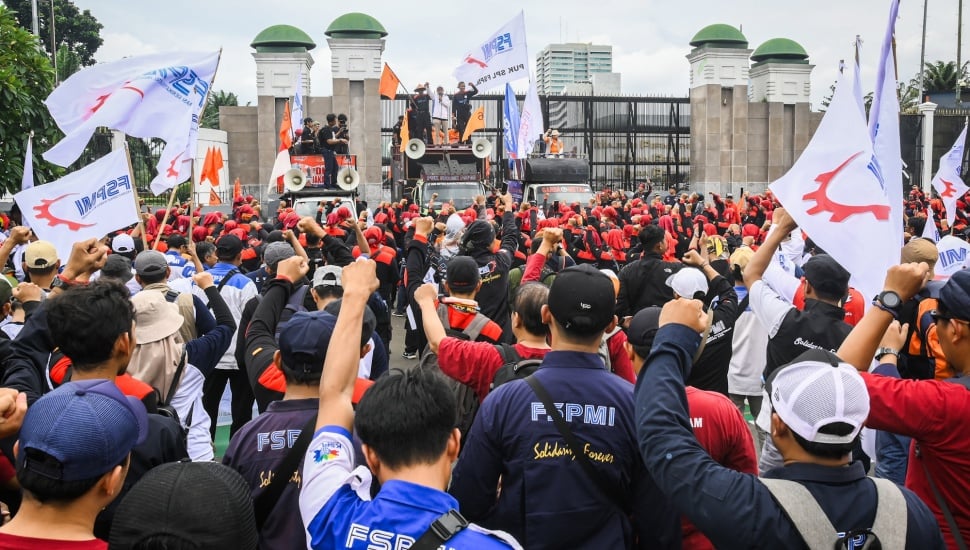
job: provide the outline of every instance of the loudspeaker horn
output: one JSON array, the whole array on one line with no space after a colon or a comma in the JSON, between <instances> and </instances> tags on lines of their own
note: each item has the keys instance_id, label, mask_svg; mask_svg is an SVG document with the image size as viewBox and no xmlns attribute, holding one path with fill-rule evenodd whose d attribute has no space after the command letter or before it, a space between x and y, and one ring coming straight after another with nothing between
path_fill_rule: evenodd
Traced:
<instances>
[{"instance_id":1,"label":"loudspeaker horn","mask_svg":"<svg viewBox=\"0 0 970 550\"><path fill-rule=\"evenodd\" d=\"M492 144L487 138L476 138L472 144L472 151L475 157L481 159L489 157L492 151Z\"/></svg>"},{"instance_id":2,"label":"loudspeaker horn","mask_svg":"<svg viewBox=\"0 0 970 550\"><path fill-rule=\"evenodd\" d=\"M284 173L283 180L285 189L290 192L299 192L306 186L306 175L299 169L290 169Z\"/></svg>"},{"instance_id":3,"label":"loudspeaker horn","mask_svg":"<svg viewBox=\"0 0 970 550\"><path fill-rule=\"evenodd\" d=\"M337 184L343 191L352 191L356 189L360 183L360 179L358 171L352 167L347 166L341 169L337 175Z\"/></svg>"},{"instance_id":4,"label":"loudspeaker horn","mask_svg":"<svg viewBox=\"0 0 970 550\"><path fill-rule=\"evenodd\" d=\"M408 157L415 160L425 156L426 147L425 143L419 139L415 138L408 141L405 152Z\"/></svg>"}]
</instances>

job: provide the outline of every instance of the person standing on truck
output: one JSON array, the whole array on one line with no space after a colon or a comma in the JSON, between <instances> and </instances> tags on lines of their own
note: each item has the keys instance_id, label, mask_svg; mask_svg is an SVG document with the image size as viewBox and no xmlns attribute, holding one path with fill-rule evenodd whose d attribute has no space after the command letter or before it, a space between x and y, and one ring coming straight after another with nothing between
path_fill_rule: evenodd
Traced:
<instances>
[{"instance_id":1,"label":"person standing on truck","mask_svg":"<svg viewBox=\"0 0 970 550\"><path fill-rule=\"evenodd\" d=\"M337 137L336 133L339 129L337 122L337 118L335 114L331 113L326 116L327 125L320 129L318 136L324 158L325 168L325 175L324 182L327 189L336 189L336 149L339 145L347 142L347 140Z\"/></svg>"},{"instance_id":2,"label":"person standing on truck","mask_svg":"<svg viewBox=\"0 0 970 550\"><path fill-rule=\"evenodd\" d=\"M432 99L432 113L434 129L434 142L439 144L448 143L448 137L449 123L451 119L451 100L444 93L444 89L441 85L436 88L436 94Z\"/></svg>"},{"instance_id":3,"label":"person standing on truck","mask_svg":"<svg viewBox=\"0 0 970 550\"><path fill-rule=\"evenodd\" d=\"M458 91L452 97L453 115L454 113L455 123L459 136L463 136L466 127L471 115L471 109L470 98L478 94L478 89L473 83L469 82L468 85L472 91L466 91L466 84L463 82L458 82Z\"/></svg>"},{"instance_id":4,"label":"person standing on truck","mask_svg":"<svg viewBox=\"0 0 970 550\"><path fill-rule=\"evenodd\" d=\"M412 98L412 103L414 107L416 115L417 123L414 129L414 137L421 139L427 144L434 144L431 116L431 98L427 93L427 83L424 84L419 84L415 89L415 94Z\"/></svg>"},{"instance_id":5,"label":"person standing on truck","mask_svg":"<svg viewBox=\"0 0 970 550\"><path fill-rule=\"evenodd\" d=\"M562 154L564 146L562 141L559 138L559 130L547 130L543 136L543 140L546 144L547 148L546 149L548 156L558 156Z\"/></svg>"}]
</instances>

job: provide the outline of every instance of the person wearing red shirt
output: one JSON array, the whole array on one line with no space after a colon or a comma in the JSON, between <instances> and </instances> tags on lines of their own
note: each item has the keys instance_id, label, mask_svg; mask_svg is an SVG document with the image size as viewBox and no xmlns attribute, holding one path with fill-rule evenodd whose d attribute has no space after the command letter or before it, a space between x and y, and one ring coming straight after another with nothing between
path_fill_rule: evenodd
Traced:
<instances>
[{"instance_id":1,"label":"person wearing red shirt","mask_svg":"<svg viewBox=\"0 0 970 550\"><path fill-rule=\"evenodd\" d=\"M716 462L725 467L736 471L758 475L758 465L752 435L747 423L741 413L728 398L716 392L702 390L688 386L685 388L691 425L695 436L700 444ZM625 351L632 362L634 371L639 375L653 345L653 341L659 327L660 307L650 307L642 310L633 317L628 332L628 342L625 346ZM683 515L681 519L682 548L694 550L713 550L714 545Z\"/></svg>"},{"instance_id":2,"label":"person wearing red shirt","mask_svg":"<svg viewBox=\"0 0 970 550\"><path fill-rule=\"evenodd\" d=\"M970 387L965 380L970 373L970 271L964 270L954 275L941 290L938 309L931 314L935 321L940 344L955 371L963 376L952 381L930 380L908 380L868 373L873 358L897 354L906 338L907 328L894 320L899 309L885 305L892 300L879 299L841 345L837 354L860 371L868 389L870 400L870 411L867 422L868 427L910 437L914 440L910 448L905 485L923 500L936 518L947 546L951 548L966 547L964 543L970 538L970 440L964 427L970 412ZM890 267L880 298L894 292L904 303L920 290L930 274L927 263L909 263ZM879 345L892 348L884 351Z\"/></svg>"}]
</instances>

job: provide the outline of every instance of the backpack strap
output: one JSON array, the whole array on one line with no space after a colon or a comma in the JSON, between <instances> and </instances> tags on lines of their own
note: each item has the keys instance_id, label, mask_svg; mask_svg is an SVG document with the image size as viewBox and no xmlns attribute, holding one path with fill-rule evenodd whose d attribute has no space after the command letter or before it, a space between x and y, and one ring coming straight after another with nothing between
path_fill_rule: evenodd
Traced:
<instances>
[{"instance_id":1,"label":"backpack strap","mask_svg":"<svg viewBox=\"0 0 970 550\"><path fill-rule=\"evenodd\" d=\"M877 537L883 548L905 548L907 531L908 522L899 520L907 517L907 505L902 492L898 486L888 479L876 478L869 478L876 485L878 502L875 519L871 530Z\"/></svg>"},{"instance_id":2,"label":"backpack strap","mask_svg":"<svg viewBox=\"0 0 970 550\"><path fill-rule=\"evenodd\" d=\"M269 485L253 501L253 505L257 529L261 529L272 510L275 506L293 474L299 466L301 461L305 456L313 435L317 420L317 416L313 415L302 428L300 434L274 473Z\"/></svg>"},{"instance_id":3,"label":"backpack strap","mask_svg":"<svg viewBox=\"0 0 970 550\"><path fill-rule=\"evenodd\" d=\"M166 301L170 303L175 303L178 298L179 298L180 294L179 292L169 289L164 294Z\"/></svg>"},{"instance_id":4,"label":"backpack strap","mask_svg":"<svg viewBox=\"0 0 970 550\"><path fill-rule=\"evenodd\" d=\"M217 287L217 290L220 294L224 287L233 277L242 272L237 268L233 268L228 272L224 275Z\"/></svg>"},{"instance_id":5,"label":"backpack strap","mask_svg":"<svg viewBox=\"0 0 970 550\"><path fill-rule=\"evenodd\" d=\"M456 509L452 509L447 512L435 520L423 534L409 548L412 550L434 550L440 548L445 542L449 540L467 527L469 523Z\"/></svg>"},{"instance_id":6,"label":"backpack strap","mask_svg":"<svg viewBox=\"0 0 970 550\"><path fill-rule=\"evenodd\" d=\"M181 376L187 363L187 348L183 345L181 356L168 391L164 399L160 404L163 405L170 405L179 384Z\"/></svg>"},{"instance_id":7,"label":"backpack strap","mask_svg":"<svg viewBox=\"0 0 970 550\"><path fill-rule=\"evenodd\" d=\"M521 358L513 346L507 343L503 342L499 344L494 344L501 357L504 364L517 364Z\"/></svg>"},{"instance_id":8,"label":"backpack strap","mask_svg":"<svg viewBox=\"0 0 970 550\"><path fill-rule=\"evenodd\" d=\"M481 313L477 312L475 316L462 332L469 336L469 340L476 342L482 331L487 325L490 320L488 317Z\"/></svg>"},{"instance_id":9,"label":"backpack strap","mask_svg":"<svg viewBox=\"0 0 970 550\"><path fill-rule=\"evenodd\" d=\"M802 484L792 481L779 479L759 478L760 482L766 486L774 498L794 525L808 548L814 549L833 548L835 542L838 538L837 532L813 496Z\"/></svg>"}]
</instances>

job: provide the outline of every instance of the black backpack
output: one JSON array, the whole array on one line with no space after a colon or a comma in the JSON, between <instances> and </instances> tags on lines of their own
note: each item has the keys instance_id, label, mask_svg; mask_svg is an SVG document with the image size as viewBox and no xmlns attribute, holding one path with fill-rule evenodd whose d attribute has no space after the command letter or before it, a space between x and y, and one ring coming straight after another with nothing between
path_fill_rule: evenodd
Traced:
<instances>
[{"instance_id":1,"label":"black backpack","mask_svg":"<svg viewBox=\"0 0 970 550\"><path fill-rule=\"evenodd\" d=\"M496 345L496 349L501 354L503 360L503 364L495 374L490 385L490 392L501 385L514 380L526 378L535 372L542 363L542 359L537 358L527 359L522 359L512 345L504 343Z\"/></svg>"},{"instance_id":2,"label":"black backpack","mask_svg":"<svg viewBox=\"0 0 970 550\"><path fill-rule=\"evenodd\" d=\"M446 380L456 399L456 409L457 426L460 430L463 442L469 430L479 407L479 399L475 394L472 388L447 376L443 376ZM448 306L444 304L439 304L437 312L447 335L467 341L475 341L490 320L487 316L478 313L464 330L459 331L451 328L448 319ZM441 373L437 354L426 347L421 357L418 368L432 370Z\"/></svg>"}]
</instances>

